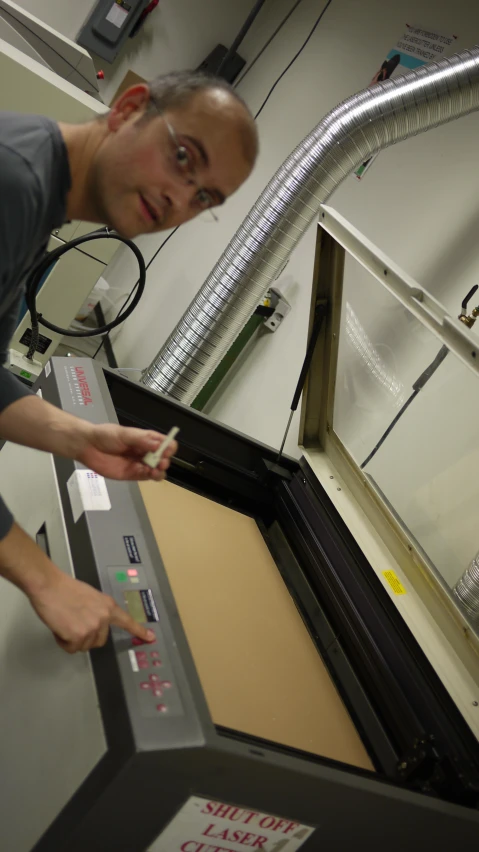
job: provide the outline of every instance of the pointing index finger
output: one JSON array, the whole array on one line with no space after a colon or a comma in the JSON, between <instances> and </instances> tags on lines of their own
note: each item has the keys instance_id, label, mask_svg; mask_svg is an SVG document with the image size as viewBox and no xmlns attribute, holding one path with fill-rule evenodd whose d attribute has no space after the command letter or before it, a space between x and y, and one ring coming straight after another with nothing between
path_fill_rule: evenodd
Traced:
<instances>
[{"instance_id":1,"label":"pointing index finger","mask_svg":"<svg viewBox=\"0 0 479 852\"><path fill-rule=\"evenodd\" d=\"M137 622L126 612L120 607L120 606L116 606L111 615L110 620L111 625L116 626L124 630L147 643L152 643L155 639L155 635L147 628L141 625Z\"/></svg>"}]
</instances>

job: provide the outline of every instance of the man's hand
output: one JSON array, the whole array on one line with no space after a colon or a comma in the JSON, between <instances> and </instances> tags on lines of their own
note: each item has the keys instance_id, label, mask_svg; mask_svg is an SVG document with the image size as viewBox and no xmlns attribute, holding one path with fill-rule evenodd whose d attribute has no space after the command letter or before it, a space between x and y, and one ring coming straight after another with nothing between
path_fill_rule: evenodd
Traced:
<instances>
[{"instance_id":1,"label":"man's hand","mask_svg":"<svg viewBox=\"0 0 479 852\"><path fill-rule=\"evenodd\" d=\"M179 444L175 441L167 448L157 468L152 469L141 460L148 451L156 451L165 436L156 432L135 428L123 427L113 424L91 426L83 440L83 446L80 444L75 458L87 467L107 478L121 480L163 480L170 465L170 460L177 450Z\"/></svg>"},{"instance_id":2,"label":"man's hand","mask_svg":"<svg viewBox=\"0 0 479 852\"><path fill-rule=\"evenodd\" d=\"M72 654L78 651L86 651L103 646L108 639L110 624L122 628L145 642L154 641L155 635L138 624L108 596L99 592L88 585L59 572L53 582L39 593L30 596L30 601L38 616L52 631L58 644L66 651Z\"/></svg>"},{"instance_id":3,"label":"man's hand","mask_svg":"<svg viewBox=\"0 0 479 852\"><path fill-rule=\"evenodd\" d=\"M58 644L67 652L85 651L102 646L107 640L110 626L114 625L147 642L155 641L154 634L136 622L108 596L81 582L63 573L18 525L14 524L10 531L0 542L0 574L20 588L28 597L35 612L53 633Z\"/></svg>"},{"instance_id":4,"label":"man's hand","mask_svg":"<svg viewBox=\"0 0 479 852\"><path fill-rule=\"evenodd\" d=\"M157 450L165 436L155 431L124 427L114 424L95 425L61 410L35 395L31 395L17 400L0 413L0 437L13 442L80 461L87 467L107 478L126 480L162 480L173 456L179 447L175 441L169 446L157 468L153 470L141 460L147 452Z\"/></svg>"}]
</instances>

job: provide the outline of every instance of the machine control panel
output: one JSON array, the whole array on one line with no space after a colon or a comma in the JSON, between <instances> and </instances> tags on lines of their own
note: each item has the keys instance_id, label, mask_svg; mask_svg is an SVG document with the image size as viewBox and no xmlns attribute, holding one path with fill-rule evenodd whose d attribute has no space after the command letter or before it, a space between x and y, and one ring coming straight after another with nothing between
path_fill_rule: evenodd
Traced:
<instances>
[{"instance_id":1,"label":"machine control panel","mask_svg":"<svg viewBox=\"0 0 479 852\"><path fill-rule=\"evenodd\" d=\"M131 615L136 621L145 626L155 634L155 642L145 643L135 637L124 639L124 631L115 631L115 637L121 633L119 659L122 672L133 685L136 699L142 716L151 717L179 716L183 714L182 704L167 650L156 600L155 592L150 588L145 567L139 564L132 567L109 566L108 573L112 595L117 603Z\"/></svg>"},{"instance_id":2,"label":"machine control panel","mask_svg":"<svg viewBox=\"0 0 479 852\"><path fill-rule=\"evenodd\" d=\"M71 474L65 465L61 475L65 491L66 524L75 533L79 567L83 558L81 550L82 537L87 536L101 588L113 598L134 620L154 633L155 641L138 645L125 630L113 626L111 632L125 697L132 722L150 722L155 719L166 728L170 719L175 722L172 729L177 730L179 717L186 717L185 704L188 700L181 662L176 653L176 644L155 561L158 557L153 538L144 527L148 518L136 485L112 480L104 480L100 489L105 499L100 504L97 498L98 476L88 480L88 487L82 481L76 491L68 486ZM42 389L53 391L53 397L62 409L93 423L114 422L116 418L103 374L90 359L54 358L45 371ZM76 481L82 469L75 467ZM148 728L140 725L139 730L151 732Z\"/></svg>"}]
</instances>

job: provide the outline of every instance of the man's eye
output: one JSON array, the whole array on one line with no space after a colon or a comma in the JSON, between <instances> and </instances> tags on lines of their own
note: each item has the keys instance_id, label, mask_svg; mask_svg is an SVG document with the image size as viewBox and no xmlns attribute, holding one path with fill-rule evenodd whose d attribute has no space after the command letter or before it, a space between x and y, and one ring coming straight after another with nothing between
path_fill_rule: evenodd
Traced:
<instances>
[{"instance_id":1,"label":"man's eye","mask_svg":"<svg viewBox=\"0 0 479 852\"><path fill-rule=\"evenodd\" d=\"M197 194L197 199L199 206L203 209L207 209L213 205L213 199L211 195L207 191L203 190L199 190Z\"/></svg>"},{"instance_id":2,"label":"man's eye","mask_svg":"<svg viewBox=\"0 0 479 852\"><path fill-rule=\"evenodd\" d=\"M177 148L176 154L176 158L178 163L182 169L186 169L190 167L190 158L189 154L187 150L183 145Z\"/></svg>"}]
</instances>

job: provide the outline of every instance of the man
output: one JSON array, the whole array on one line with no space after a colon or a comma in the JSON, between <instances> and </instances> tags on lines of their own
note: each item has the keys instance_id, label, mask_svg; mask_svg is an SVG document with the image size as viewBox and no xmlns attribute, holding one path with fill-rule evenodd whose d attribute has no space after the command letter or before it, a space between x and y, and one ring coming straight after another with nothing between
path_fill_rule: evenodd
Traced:
<instances>
[{"instance_id":1,"label":"man","mask_svg":"<svg viewBox=\"0 0 479 852\"><path fill-rule=\"evenodd\" d=\"M106 116L80 126L58 124L43 117L0 113L0 368L0 438L75 459L107 478L130 480L162 480L177 447L175 443L154 472L141 461L147 451L157 449L163 437L159 433L109 424L93 425L59 410L30 392L5 367L10 336L15 328L25 277L43 254L50 232L68 219L104 224L129 238L174 227L223 202L246 180L254 164L258 145L255 124L245 104L224 81L184 71L162 77L148 85L136 85L123 93ZM112 623L147 641L153 641L153 635L132 619L107 596L64 574L16 523L0 497L0 574L27 594L36 613L52 631L58 643L68 652L85 651L105 644Z\"/></svg>"}]
</instances>

